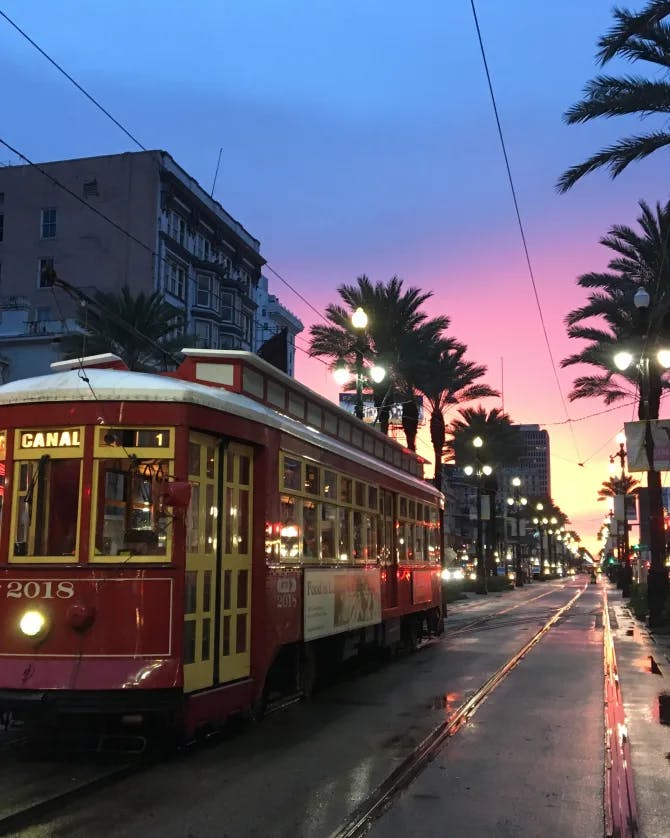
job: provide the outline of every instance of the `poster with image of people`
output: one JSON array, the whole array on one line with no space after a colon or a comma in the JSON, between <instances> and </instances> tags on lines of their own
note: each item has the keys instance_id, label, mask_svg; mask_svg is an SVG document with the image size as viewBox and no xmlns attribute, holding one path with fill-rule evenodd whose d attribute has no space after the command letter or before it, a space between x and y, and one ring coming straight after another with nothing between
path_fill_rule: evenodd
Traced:
<instances>
[{"instance_id":1,"label":"poster with image of people","mask_svg":"<svg viewBox=\"0 0 670 838\"><path fill-rule=\"evenodd\" d=\"M322 637L376 624L381 621L381 595L379 573L376 569L355 569L339 570L323 569L305 569L304 615L304 635L307 640Z\"/></svg>"}]
</instances>

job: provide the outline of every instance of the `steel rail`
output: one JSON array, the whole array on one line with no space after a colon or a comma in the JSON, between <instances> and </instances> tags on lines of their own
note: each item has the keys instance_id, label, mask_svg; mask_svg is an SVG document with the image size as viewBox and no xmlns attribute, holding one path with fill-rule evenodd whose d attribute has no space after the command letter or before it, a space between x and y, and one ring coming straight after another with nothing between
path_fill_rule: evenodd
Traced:
<instances>
[{"instance_id":1,"label":"steel rail","mask_svg":"<svg viewBox=\"0 0 670 838\"><path fill-rule=\"evenodd\" d=\"M359 838L367 832L372 822L380 816L390 805L392 801L423 769L427 763L444 744L450 738L472 717L481 704L555 624L575 603L587 588L585 584L565 605L561 606L527 643L504 664L464 703L446 720L435 727L379 786L357 806L346 821L330 834L329 838Z\"/></svg>"},{"instance_id":2,"label":"steel rail","mask_svg":"<svg viewBox=\"0 0 670 838\"><path fill-rule=\"evenodd\" d=\"M85 793L89 793L108 786L145 768L146 762L141 764L127 764L92 779L83 782L64 791L46 797L0 818L0 835L15 835L18 831L34 825L46 816Z\"/></svg>"}]
</instances>

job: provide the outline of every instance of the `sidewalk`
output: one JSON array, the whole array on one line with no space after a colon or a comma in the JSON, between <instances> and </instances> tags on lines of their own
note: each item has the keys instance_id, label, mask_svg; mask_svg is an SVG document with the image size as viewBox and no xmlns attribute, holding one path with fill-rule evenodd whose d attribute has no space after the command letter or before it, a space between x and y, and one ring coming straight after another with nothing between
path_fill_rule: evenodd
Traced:
<instances>
[{"instance_id":1,"label":"sidewalk","mask_svg":"<svg viewBox=\"0 0 670 838\"><path fill-rule=\"evenodd\" d=\"M645 838L666 838L670 833L670 707L664 710L667 723L661 724L659 708L659 695L667 694L670 702L670 635L653 635L646 625L633 617L621 595L614 585L604 582L607 586L610 619L630 751L639 827L639 833L630 833Z\"/></svg>"}]
</instances>

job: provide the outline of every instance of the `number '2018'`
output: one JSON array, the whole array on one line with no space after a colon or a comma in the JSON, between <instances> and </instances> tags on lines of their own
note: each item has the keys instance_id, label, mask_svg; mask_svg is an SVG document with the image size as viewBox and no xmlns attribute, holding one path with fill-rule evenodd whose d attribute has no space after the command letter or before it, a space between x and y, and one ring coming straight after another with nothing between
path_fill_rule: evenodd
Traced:
<instances>
[{"instance_id":1,"label":"number '2018'","mask_svg":"<svg viewBox=\"0 0 670 838\"><path fill-rule=\"evenodd\" d=\"M72 582L66 581L24 581L11 580L7 584L6 598L49 599L55 598L68 599L74 596L74 587Z\"/></svg>"}]
</instances>

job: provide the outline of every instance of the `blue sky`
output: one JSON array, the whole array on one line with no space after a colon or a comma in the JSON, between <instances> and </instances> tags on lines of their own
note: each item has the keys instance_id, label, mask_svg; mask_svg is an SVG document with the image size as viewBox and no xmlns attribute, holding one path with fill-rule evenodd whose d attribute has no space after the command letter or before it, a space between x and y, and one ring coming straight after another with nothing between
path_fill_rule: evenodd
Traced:
<instances>
[{"instance_id":1,"label":"blue sky","mask_svg":"<svg viewBox=\"0 0 670 838\"><path fill-rule=\"evenodd\" d=\"M522 247L475 30L470 0L338 0L205 0L197 4L170 1L103 4L71 0L58 4L0 0L0 7L107 108L147 148L164 148L208 190L212 184L220 147L224 148L214 196L259 240L266 261L318 310L337 297L335 288L362 273L384 282L394 274L434 294L431 311L451 316L453 333L469 345L472 359L489 366L489 383L504 390L504 406L515 421L542 423L552 435L554 495L585 538L591 538L605 510L594 501L614 439L631 409L584 420L603 409L599 402L565 404L574 372L555 370L560 359L575 350L565 336L562 318L585 298L574 282L578 274L604 267L607 254L597 243L613 223L635 224L639 200L668 200L658 184L667 181L665 152L636 165L613 183L604 173L589 176L566 196L556 195L553 184L564 169L638 125L632 120L567 127L560 118L595 72L596 39L611 25L611 0L564 0L559 4L522 0L479 0L476 4L544 319L543 329ZM121 152L138 148L0 17L1 136L35 161ZM299 352L300 375L328 395L336 394L324 367ZM313 310L270 274L272 291L308 325L318 319ZM0 163L18 161L0 146ZM545 345L545 327L555 364Z\"/></svg>"}]
</instances>

